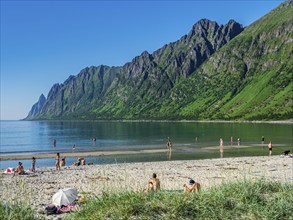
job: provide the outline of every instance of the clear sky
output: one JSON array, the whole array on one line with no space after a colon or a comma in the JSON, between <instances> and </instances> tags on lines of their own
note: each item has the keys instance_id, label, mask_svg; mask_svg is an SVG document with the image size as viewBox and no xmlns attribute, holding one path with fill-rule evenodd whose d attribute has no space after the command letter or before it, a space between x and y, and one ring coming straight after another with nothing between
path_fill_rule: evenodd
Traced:
<instances>
[{"instance_id":1,"label":"clear sky","mask_svg":"<svg viewBox=\"0 0 293 220\"><path fill-rule=\"evenodd\" d=\"M239 1L235 0L225 1L216 0L212 1L154 1L93 1L25 1L1 0L1 120L25 118L31 107L38 99L42 92L46 97L53 83L63 83L71 75L77 75L84 68L88 66L97 66L102 64L112 66L121 66L146 50L151 53L166 44L177 40L191 30L192 25L204 17L224 25L232 18L246 27L284 1L257 0Z\"/></svg>"}]
</instances>

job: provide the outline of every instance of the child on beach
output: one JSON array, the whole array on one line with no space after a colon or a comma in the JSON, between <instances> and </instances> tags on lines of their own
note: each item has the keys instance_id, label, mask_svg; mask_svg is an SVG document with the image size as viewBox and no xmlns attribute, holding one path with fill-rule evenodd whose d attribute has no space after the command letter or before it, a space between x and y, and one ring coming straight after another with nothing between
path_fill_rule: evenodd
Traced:
<instances>
[{"instance_id":1,"label":"child on beach","mask_svg":"<svg viewBox=\"0 0 293 220\"><path fill-rule=\"evenodd\" d=\"M35 168L36 158L34 157L32 157L32 172L35 172Z\"/></svg>"},{"instance_id":2,"label":"child on beach","mask_svg":"<svg viewBox=\"0 0 293 220\"><path fill-rule=\"evenodd\" d=\"M148 186L147 191L153 191L160 190L160 181L157 177L156 173L153 173L152 179L151 177L148 181Z\"/></svg>"},{"instance_id":3,"label":"child on beach","mask_svg":"<svg viewBox=\"0 0 293 220\"><path fill-rule=\"evenodd\" d=\"M60 166L65 166L65 158L67 157L63 156L65 157L62 157L60 164Z\"/></svg>"},{"instance_id":4,"label":"child on beach","mask_svg":"<svg viewBox=\"0 0 293 220\"><path fill-rule=\"evenodd\" d=\"M60 155L58 152L55 157L56 165L56 170L59 171L60 171Z\"/></svg>"}]
</instances>

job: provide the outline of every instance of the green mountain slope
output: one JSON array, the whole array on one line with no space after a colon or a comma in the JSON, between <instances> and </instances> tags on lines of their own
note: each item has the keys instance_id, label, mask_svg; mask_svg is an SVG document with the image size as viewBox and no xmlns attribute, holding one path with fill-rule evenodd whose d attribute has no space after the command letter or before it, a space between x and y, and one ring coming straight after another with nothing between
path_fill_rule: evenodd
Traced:
<instances>
[{"instance_id":1,"label":"green mountain slope","mask_svg":"<svg viewBox=\"0 0 293 220\"><path fill-rule=\"evenodd\" d=\"M212 56L189 78L176 85L172 90L160 109L161 115L168 115L176 118L195 119L243 119L247 120L288 119L292 118L292 106L293 86L292 82L293 66L293 58L292 54L293 48L293 13L292 2L288 2L277 8L247 28L239 35L218 51Z\"/></svg>"},{"instance_id":2,"label":"green mountain slope","mask_svg":"<svg viewBox=\"0 0 293 220\"><path fill-rule=\"evenodd\" d=\"M219 25L215 22L204 19L195 24L190 32L177 41L166 45L152 54L144 52L122 67L112 67L102 66L85 68L76 76L71 76L62 84L57 84L52 87L44 104L36 103L35 107L26 119L213 119L236 120L269 120L292 119L292 111L293 37L293 13L292 0L284 3L266 15L243 30L239 24L232 20L227 25Z\"/></svg>"}]
</instances>

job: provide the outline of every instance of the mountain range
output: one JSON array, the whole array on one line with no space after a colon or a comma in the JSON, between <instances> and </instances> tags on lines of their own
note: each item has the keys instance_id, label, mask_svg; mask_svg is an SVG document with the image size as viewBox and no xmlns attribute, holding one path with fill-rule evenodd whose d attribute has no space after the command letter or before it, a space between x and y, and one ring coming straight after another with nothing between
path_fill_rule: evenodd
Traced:
<instances>
[{"instance_id":1,"label":"mountain range","mask_svg":"<svg viewBox=\"0 0 293 220\"><path fill-rule=\"evenodd\" d=\"M46 99L42 93L38 102L34 105L25 120L55 119L106 120L134 119L159 120L270 120L292 119L292 114L293 34L293 12L292 1L287 1L282 4L261 18L245 28L234 20L230 20L227 24L221 25L207 19L202 19L196 23L188 34L183 36L177 41L168 44L150 54L146 51L123 66L111 67L103 65L87 67L75 76L70 76L64 83L53 85Z\"/></svg>"}]
</instances>

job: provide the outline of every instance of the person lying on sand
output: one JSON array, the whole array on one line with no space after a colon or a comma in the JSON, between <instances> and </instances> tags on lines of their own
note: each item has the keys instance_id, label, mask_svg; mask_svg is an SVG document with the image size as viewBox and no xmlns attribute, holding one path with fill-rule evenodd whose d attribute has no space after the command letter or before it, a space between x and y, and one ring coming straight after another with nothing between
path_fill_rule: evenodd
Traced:
<instances>
[{"instance_id":1,"label":"person lying on sand","mask_svg":"<svg viewBox=\"0 0 293 220\"><path fill-rule=\"evenodd\" d=\"M154 172L152 178L151 177L148 181L148 186L147 190L149 191L153 191L160 190L160 180L158 179L156 174Z\"/></svg>"},{"instance_id":2,"label":"person lying on sand","mask_svg":"<svg viewBox=\"0 0 293 220\"><path fill-rule=\"evenodd\" d=\"M183 184L184 190L184 192L198 192L200 191L200 187L201 187L199 183L196 182L192 179L191 178L188 184Z\"/></svg>"}]
</instances>

